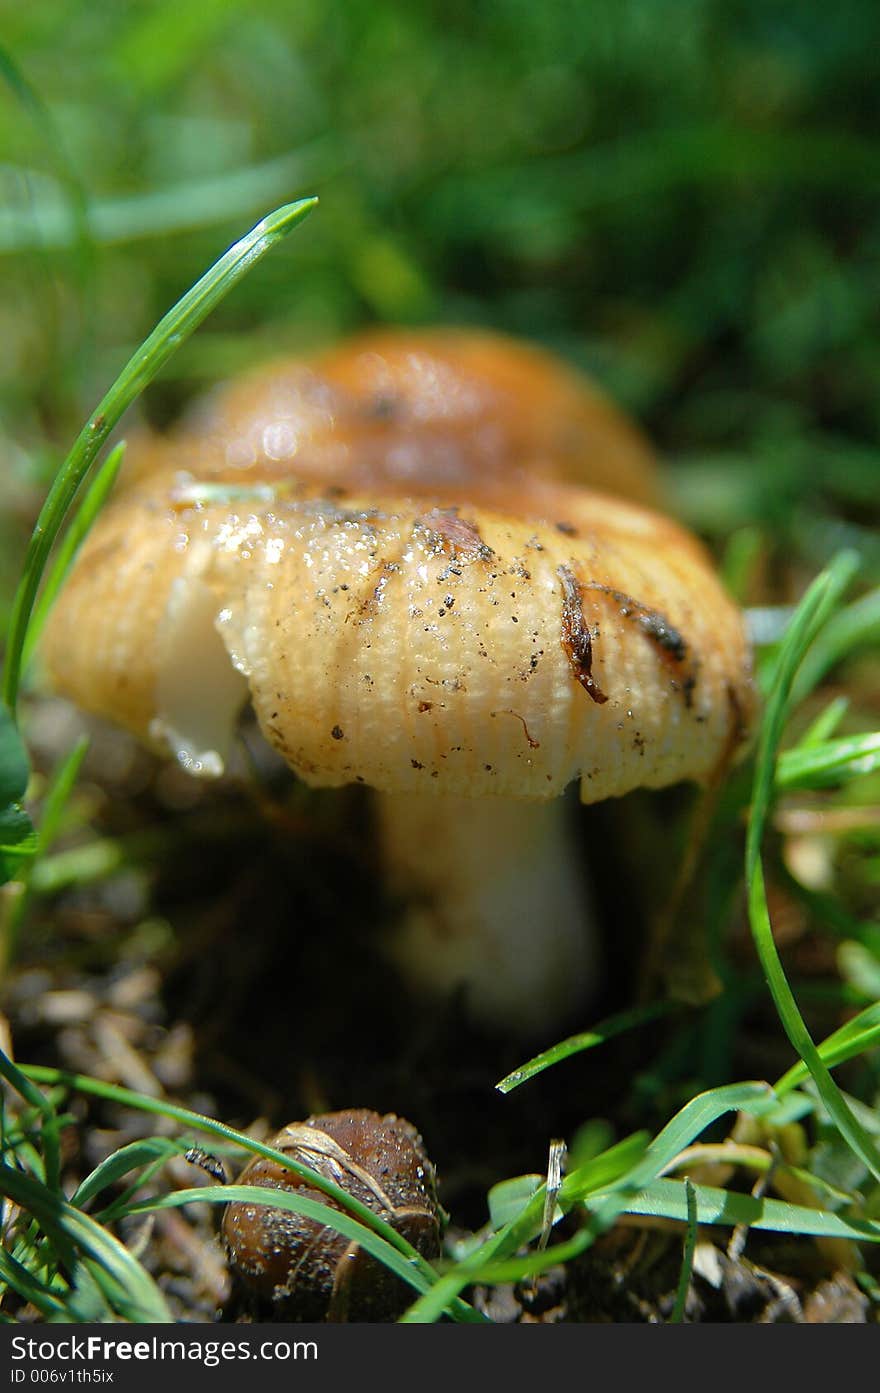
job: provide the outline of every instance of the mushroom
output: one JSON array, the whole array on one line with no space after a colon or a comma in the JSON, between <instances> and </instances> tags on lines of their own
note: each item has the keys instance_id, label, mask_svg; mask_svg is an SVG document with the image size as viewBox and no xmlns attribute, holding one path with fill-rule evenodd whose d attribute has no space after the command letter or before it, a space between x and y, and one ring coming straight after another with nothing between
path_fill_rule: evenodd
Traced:
<instances>
[{"instance_id":1,"label":"mushroom","mask_svg":"<svg viewBox=\"0 0 880 1393\"><path fill-rule=\"evenodd\" d=\"M700 543L655 508L659 487L651 453L633 427L581 377L546 353L480 331L383 331L359 337L312 362L281 362L215 394L169 440L136 448L124 486L93 529L49 623L43 647L53 685L88 709L121 723L198 775L220 774L237 712L249 694L265 736L303 780L318 787L361 782L373 788L387 882L406 904L388 948L408 979L438 993L463 983L475 1018L529 1034L563 1018L581 1004L596 974L596 954L565 792L578 779L583 802L685 780L708 781L745 737L753 705L749 651L741 614L725 594Z\"/></svg>"}]
</instances>

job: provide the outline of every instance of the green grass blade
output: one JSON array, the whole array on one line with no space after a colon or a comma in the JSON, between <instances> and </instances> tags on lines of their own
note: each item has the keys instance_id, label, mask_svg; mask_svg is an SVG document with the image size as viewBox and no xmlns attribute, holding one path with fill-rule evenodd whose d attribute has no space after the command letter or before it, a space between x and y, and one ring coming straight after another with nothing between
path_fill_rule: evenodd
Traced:
<instances>
[{"instance_id":1,"label":"green grass blade","mask_svg":"<svg viewBox=\"0 0 880 1393\"><path fill-rule=\"evenodd\" d=\"M487 1197L490 1227L497 1230L520 1214L525 1204L530 1201L544 1182L544 1177L536 1172L509 1178L490 1187Z\"/></svg>"},{"instance_id":2,"label":"green grass blade","mask_svg":"<svg viewBox=\"0 0 880 1393\"><path fill-rule=\"evenodd\" d=\"M628 1183L641 1185L662 1172L686 1146L722 1116L731 1111L762 1112L773 1098L772 1091L766 1083L746 1082L727 1085L703 1092L688 1102L661 1131L648 1148L643 1159L630 1175Z\"/></svg>"},{"instance_id":3,"label":"green grass blade","mask_svg":"<svg viewBox=\"0 0 880 1393\"><path fill-rule=\"evenodd\" d=\"M672 1169L686 1176L688 1164L716 1164L744 1168L759 1176L788 1175L798 1180L817 1194L826 1196L834 1208L857 1204L857 1197L852 1191L843 1189L815 1175L807 1169L782 1162L771 1152L748 1144L739 1145L728 1140L722 1143L699 1144L679 1155ZM814 1111L813 1099L805 1098L806 1112ZM776 1123L775 1117L770 1126L785 1125Z\"/></svg>"},{"instance_id":4,"label":"green grass blade","mask_svg":"<svg viewBox=\"0 0 880 1393\"><path fill-rule=\"evenodd\" d=\"M160 1173L167 1163L167 1158L160 1155L147 1164L124 1190L108 1204L94 1213L93 1217L104 1226L110 1226L127 1217L133 1204L138 1202L143 1196L144 1188Z\"/></svg>"},{"instance_id":5,"label":"green grass blade","mask_svg":"<svg viewBox=\"0 0 880 1393\"><path fill-rule=\"evenodd\" d=\"M474 1279L485 1285L518 1282L531 1279L552 1268L569 1261L586 1251L595 1239L595 1233L588 1226L580 1230L569 1239L541 1250L533 1250L522 1256L487 1262ZM453 1290L455 1273L453 1272L440 1279L439 1288L441 1283L449 1282ZM416 1305L406 1313L403 1323L414 1323L410 1316ZM433 1292L424 1301L433 1300ZM419 1323L428 1323L422 1319Z\"/></svg>"},{"instance_id":6,"label":"green grass blade","mask_svg":"<svg viewBox=\"0 0 880 1393\"><path fill-rule=\"evenodd\" d=\"M142 863L147 859L160 855L167 846L167 832L161 828L149 828L124 838L95 838L82 844L37 859L29 877L29 889L36 894L49 897L71 886L87 884L109 878L123 866Z\"/></svg>"},{"instance_id":7,"label":"green grass blade","mask_svg":"<svg viewBox=\"0 0 880 1393\"><path fill-rule=\"evenodd\" d=\"M41 817L38 832L38 852L42 855L52 846L59 832L61 822L90 743L86 735L79 739L54 772L43 800Z\"/></svg>"},{"instance_id":8,"label":"green grass blade","mask_svg":"<svg viewBox=\"0 0 880 1393\"><path fill-rule=\"evenodd\" d=\"M683 1323L688 1293L692 1276L698 1226L698 1218L697 1201L695 1188L689 1179L685 1179L684 1184L687 1209L687 1224L682 1263L674 1306L669 1318L669 1324Z\"/></svg>"},{"instance_id":9,"label":"green grass blade","mask_svg":"<svg viewBox=\"0 0 880 1393\"><path fill-rule=\"evenodd\" d=\"M570 1173L568 1183L587 1192L605 1188L631 1169L644 1154L647 1146L647 1133L641 1132L632 1135L613 1145ZM540 1190L543 1195L544 1177L540 1174L525 1174L501 1181L490 1189L487 1197L491 1227L496 1231L518 1219ZM533 1237L541 1230L541 1221L535 1218ZM535 1216L542 1207L539 1202L534 1208Z\"/></svg>"},{"instance_id":10,"label":"green grass blade","mask_svg":"<svg viewBox=\"0 0 880 1393\"><path fill-rule=\"evenodd\" d=\"M101 1285L100 1274L92 1260L84 1258L75 1265L71 1275L71 1291L65 1294L66 1320L77 1323L108 1323L114 1320L115 1313Z\"/></svg>"},{"instance_id":11,"label":"green grass blade","mask_svg":"<svg viewBox=\"0 0 880 1393\"><path fill-rule=\"evenodd\" d=\"M803 748L814 745L818 745L833 737L841 721L848 711L850 704L849 696L841 695L834 698L820 713L808 728L799 742L798 748Z\"/></svg>"},{"instance_id":12,"label":"green grass blade","mask_svg":"<svg viewBox=\"0 0 880 1393\"><path fill-rule=\"evenodd\" d=\"M52 547L74 497L108 437L123 414L171 356L261 257L277 245L312 209L318 201L313 198L286 205L265 217L244 237L232 246L163 318L127 364L84 427L53 482L32 533L11 614L6 662L3 675L3 699L9 711L15 712L26 633L40 580Z\"/></svg>"},{"instance_id":13,"label":"green grass blade","mask_svg":"<svg viewBox=\"0 0 880 1393\"><path fill-rule=\"evenodd\" d=\"M602 1044L615 1036L659 1018L681 1008L679 1003L663 1000L622 1012L599 1023L592 1030L574 1035L534 1057L507 1075L494 1086L500 1093L506 1094L548 1068L577 1053Z\"/></svg>"},{"instance_id":14,"label":"green grass blade","mask_svg":"<svg viewBox=\"0 0 880 1393\"><path fill-rule=\"evenodd\" d=\"M804 659L793 684L792 695L795 702L802 700L834 665L859 647L876 646L880 641L880 586L864 595L843 609L831 619Z\"/></svg>"},{"instance_id":15,"label":"green grass blade","mask_svg":"<svg viewBox=\"0 0 880 1393\"><path fill-rule=\"evenodd\" d=\"M40 594L35 602L28 626L22 653L22 668L27 669L49 612L77 553L114 484L123 461L126 445L124 441L118 444L99 467L61 541L54 559L45 577Z\"/></svg>"},{"instance_id":16,"label":"green grass blade","mask_svg":"<svg viewBox=\"0 0 880 1393\"><path fill-rule=\"evenodd\" d=\"M51 1100L46 1098L41 1090L0 1050L0 1074L40 1116L46 1184L54 1190L60 1189L60 1134L59 1121Z\"/></svg>"},{"instance_id":17,"label":"green grass blade","mask_svg":"<svg viewBox=\"0 0 880 1393\"><path fill-rule=\"evenodd\" d=\"M190 1144L187 1140L177 1141L160 1137L155 1137L134 1142L122 1147L104 1160L81 1182L71 1199L71 1203L82 1209L99 1193L115 1183L133 1170L157 1160L167 1161L189 1149Z\"/></svg>"},{"instance_id":18,"label":"green grass blade","mask_svg":"<svg viewBox=\"0 0 880 1393\"><path fill-rule=\"evenodd\" d=\"M802 744L779 755L776 767L776 787L778 792L786 792L796 789L820 788L842 784L856 777L871 773L880 768L880 732L842 737L808 745Z\"/></svg>"},{"instance_id":19,"label":"green grass blade","mask_svg":"<svg viewBox=\"0 0 880 1393\"><path fill-rule=\"evenodd\" d=\"M868 1105L840 1089L841 1096L847 1106L867 1133L880 1139L880 1111ZM805 1084L804 1088L817 1088L812 1080L810 1084Z\"/></svg>"},{"instance_id":20,"label":"green grass blade","mask_svg":"<svg viewBox=\"0 0 880 1393\"><path fill-rule=\"evenodd\" d=\"M746 851L746 877L750 880L752 867L757 863L762 835L773 796L775 756L781 741L788 713L792 683L806 652L827 618L839 602L858 567L858 559L853 553L844 552L812 583L793 617L774 663L773 679L760 734L752 797L752 807Z\"/></svg>"},{"instance_id":21,"label":"green grass blade","mask_svg":"<svg viewBox=\"0 0 880 1393\"><path fill-rule=\"evenodd\" d=\"M806 1027L786 978L775 946L766 898L761 862L752 869L749 890L749 915L754 939L778 1014L790 1041L811 1075L823 1103L841 1134L875 1177L880 1180L880 1155L870 1136L834 1082Z\"/></svg>"},{"instance_id":22,"label":"green grass blade","mask_svg":"<svg viewBox=\"0 0 880 1393\"><path fill-rule=\"evenodd\" d=\"M846 1216L808 1207L702 1185L694 1185L698 1223L734 1227L744 1225L756 1229L819 1237L837 1238L880 1243L880 1222ZM685 1182L671 1179L657 1179L629 1201L626 1212L630 1214L671 1219L683 1222L688 1221L688 1205Z\"/></svg>"}]
</instances>

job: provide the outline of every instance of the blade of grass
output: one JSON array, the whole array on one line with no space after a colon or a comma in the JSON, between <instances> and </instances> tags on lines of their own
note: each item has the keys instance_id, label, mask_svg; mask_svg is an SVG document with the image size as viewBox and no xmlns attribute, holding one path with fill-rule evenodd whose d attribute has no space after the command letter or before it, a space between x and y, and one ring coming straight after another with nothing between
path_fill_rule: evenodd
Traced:
<instances>
[{"instance_id":1,"label":"blade of grass","mask_svg":"<svg viewBox=\"0 0 880 1393\"><path fill-rule=\"evenodd\" d=\"M86 1258L77 1263L71 1275L71 1291L65 1294L66 1320L82 1324L103 1323L112 1322L116 1315L94 1272L94 1265Z\"/></svg>"},{"instance_id":2,"label":"blade of grass","mask_svg":"<svg viewBox=\"0 0 880 1393\"><path fill-rule=\"evenodd\" d=\"M698 1226L696 1190L691 1181L687 1177L684 1182L687 1210L687 1224L682 1263L674 1306L669 1318L669 1323L682 1323L684 1319L686 1304L692 1276Z\"/></svg>"},{"instance_id":3,"label":"blade of grass","mask_svg":"<svg viewBox=\"0 0 880 1393\"><path fill-rule=\"evenodd\" d=\"M46 619L74 559L91 526L113 487L123 461L126 445L124 441L113 448L105 461L101 463L59 545L54 560L49 568L31 614L22 653L22 668L27 669Z\"/></svg>"},{"instance_id":4,"label":"blade of grass","mask_svg":"<svg viewBox=\"0 0 880 1393\"><path fill-rule=\"evenodd\" d=\"M868 645L876 646L880 639L880 586L864 595L843 609L830 620L804 659L793 683L792 694L794 702L798 702L810 693L826 673L838 662L856 649Z\"/></svg>"},{"instance_id":5,"label":"blade of grass","mask_svg":"<svg viewBox=\"0 0 880 1393\"><path fill-rule=\"evenodd\" d=\"M534 1057L496 1083L495 1088L503 1094L507 1094L523 1083L557 1063L577 1053L594 1047L626 1031L647 1023L681 1008L680 1003L669 1000L662 1000L628 1010L607 1018L596 1025L592 1030L574 1035Z\"/></svg>"},{"instance_id":6,"label":"blade of grass","mask_svg":"<svg viewBox=\"0 0 880 1393\"><path fill-rule=\"evenodd\" d=\"M47 851L57 837L62 818L89 746L89 739L85 736L79 739L54 772L43 800L42 813L38 830L37 851L41 855Z\"/></svg>"},{"instance_id":7,"label":"blade of grass","mask_svg":"<svg viewBox=\"0 0 880 1393\"><path fill-rule=\"evenodd\" d=\"M124 838L97 838L39 859L35 863L29 878L29 888L34 894L53 895L70 886L85 884L108 878L123 866L139 864L162 853L168 846L167 828L153 827Z\"/></svg>"},{"instance_id":8,"label":"blade of grass","mask_svg":"<svg viewBox=\"0 0 880 1393\"><path fill-rule=\"evenodd\" d=\"M842 737L806 746L802 744L779 755L776 766L776 787L778 792L788 792L795 789L820 788L840 784L880 768L880 732Z\"/></svg>"},{"instance_id":9,"label":"blade of grass","mask_svg":"<svg viewBox=\"0 0 880 1393\"><path fill-rule=\"evenodd\" d=\"M630 1215L662 1218L685 1223L695 1235L698 1223L735 1228L743 1226L798 1235L880 1242L880 1224L841 1216L783 1201L765 1200L708 1186L698 1186L686 1179L682 1182L656 1181L633 1199L622 1212ZM522 1281L576 1257L590 1246L592 1236L587 1228L568 1241L522 1258L490 1263L480 1270L478 1279L485 1284Z\"/></svg>"},{"instance_id":10,"label":"blade of grass","mask_svg":"<svg viewBox=\"0 0 880 1393\"><path fill-rule=\"evenodd\" d=\"M232 246L168 312L130 360L89 419L52 484L32 534L11 613L2 695L9 712L15 714L24 645L36 594L51 548L77 491L88 474L100 450L119 419L174 352L261 257L278 244L313 208L318 200L311 198L281 207L260 221L246 236Z\"/></svg>"},{"instance_id":11,"label":"blade of grass","mask_svg":"<svg viewBox=\"0 0 880 1393\"><path fill-rule=\"evenodd\" d=\"M694 1185L698 1223L734 1227L742 1225L761 1230L880 1243L880 1222L853 1218L808 1207L702 1185ZM688 1222L688 1204L684 1181L658 1178L632 1199L627 1206L626 1213Z\"/></svg>"},{"instance_id":12,"label":"blade of grass","mask_svg":"<svg viewBox=\"0 0 880 1393\"><path fill-rule=\"evenodd\" d=\"M839 725L849 708L850 700L848 696L840 695L832 700L820 713L809 727L800 740L798 747L802 749L814 745L818 745L832 738Z\"/></svg>"},{"instance_id":13,"label":"blade of grass","mask_svg":"<svg viewBox=\"0 0 880 1393\"><path fill-rule=\"evenodd\" d=\"M732 1143L729 1139L722 1143L696 1143L681 1153L666 1171L680 1171L683 1167L720 1165L725 1167L734 1166L743 1167L760 1175L792 1176L821 1195L825 1195L835 1207L857 1203L853 1192L843 1190L814 1175L808 1170L782 1162L768 1151L752 1145ZM813 1105L807 1100L811 1111Z\"/></svg>"},{"instance_id":14,"label":"blade of grass","mask_svg":"<svg viewBox=\"0 0 880 1393\"><path fill-rule=\"evenodd\" d=\"M874 1108L867 1105L847 1092L840 1090L841 1095L846 1105L865 1131L872 1136L880 1139L880 1112ZM805 1089L815 1089L819 1093L815 1083L812 1079L809 1083L804 1084Z\"/></svg>"},{"instance_id":15,"label":"blade of grass","mask_svg":"<svg viewBox=\"0 0 880 1393\"><path fill-rule=\"evenodd\" d=\"M175 1141L167 1138L155 1137L134 1142L122 1147L104 1160L82 1181L71 1198L71 1203L82 1209L98 1194L135 1169L158 1159L165 1161L184 1153L189 1147L190 1143L186 1141Z\"/></svg>"},{"instance_id":16,"label":"blade of grass","mask_svg":"<svg viewBox=\"0 0 880 1393\"><path fill-rule=\"evenodd\" d=\"M50 1099L45 1096L32 1080L28 1077L0 1050L0 1074L41 1117L41 1130L46 1184L53 1190L60 1190L60 1132L57 1115Z\"/></svg>"},{"instance_id":17,"label":"blade of grass","mask_svg":"<svg viewBox=\"0 0 880 1393\"><path fill-rule=\"evenodd\" d=\"M752 809L746 853L747 877L758 858L760 841L772 799L775 755L781 742L788 713L792 683L804 656L829 615L836 607L858 568L858 559L853 553L843 552L811 585L792 619L775 660L770 691L760 734L752 797Z\"/></svg>"}]
</instances>

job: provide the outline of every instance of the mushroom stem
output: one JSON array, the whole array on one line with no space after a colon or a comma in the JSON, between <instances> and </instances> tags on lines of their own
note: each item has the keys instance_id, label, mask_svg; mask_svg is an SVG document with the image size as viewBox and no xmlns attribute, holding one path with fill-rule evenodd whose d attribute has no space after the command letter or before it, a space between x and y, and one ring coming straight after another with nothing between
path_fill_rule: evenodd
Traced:
<instances>
[{"instance_id":1,"label":"mushroom stem","mask_svg":"<svg viewBox=\"0 0 880 1393\"><path fill-rule=\"evenodd\" d=\"M597 950L586 886L577 855L568 798L540 801L415 794L376 794L377 824L390 890L405 902L401 920L389 937L388 954L411 986L438 996L463 986L472 1018L487 1026L528 1035L556 1025L583 1004L596 977Z\"/></svg>"}]
</instances>

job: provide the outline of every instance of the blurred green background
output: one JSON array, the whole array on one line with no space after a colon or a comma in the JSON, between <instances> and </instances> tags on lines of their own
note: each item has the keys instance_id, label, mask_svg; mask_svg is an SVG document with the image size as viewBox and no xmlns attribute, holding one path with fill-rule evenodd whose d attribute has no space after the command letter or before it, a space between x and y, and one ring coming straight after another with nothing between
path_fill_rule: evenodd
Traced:
<instances>
[{"instance_id":1,"label":"blurred green background","mask_svg":"<svg viewBox=\"0 0 880 1393\"><path fill-rule=\"evenodd\" d=\"M479 322L542 340L586 367L643 422L668 457L674 506L719 544L742 528L755 528L763 561L746 599L787 598L842 543L860 546L868 578L880 576L880 341L877 336L880 283L880 5L867 0L469 0L44 0L27 7L3 3L0 30L0 384L3 534L0 591L8 597L38 498L85 416L160 315L220 252L272 206L317 191L321 208L253 273L174 359L140 409L162 424L203 384L276 351L305 349L369 321Z\"/></svg>"}]
</instances>

